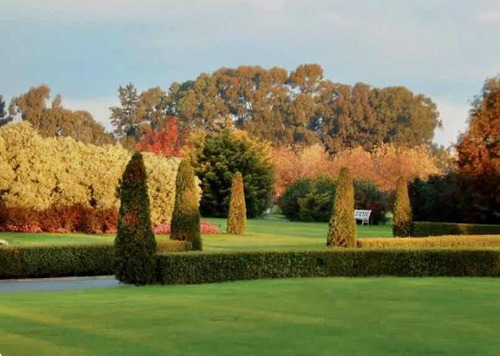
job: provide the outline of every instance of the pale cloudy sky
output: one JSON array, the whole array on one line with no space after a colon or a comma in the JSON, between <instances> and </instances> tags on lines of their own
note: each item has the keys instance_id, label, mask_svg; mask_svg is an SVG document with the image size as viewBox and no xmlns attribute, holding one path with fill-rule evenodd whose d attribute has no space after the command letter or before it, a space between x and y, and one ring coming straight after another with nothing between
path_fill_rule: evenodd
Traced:
<instances>
[{"instance_id":1,"label":"pale cloudy sky","mask_svg":"<svg viewBox=\"0 0 500 356\"><path fill-rule=\"evenodd\" d=\"M323 66L326 78L333 81L353 84L361 81L377 86L402 85L431 97L438 105L445 129L436 133L436 142L446 145L456 140L458 132L465 127L470 102L479 92L486 77L500 74L500 0L389 0L341 1L311 0L305 1L283 0L140 0L0 0L0 91L7 99L42 83L48 84L54 93L61 93L66 106L91 111L98 120L108 125L109 106L115 104L118 85L132 82L142 89L158 85L166 89L172 82L195 78L200 72L211 72L222 66L259 65L266 67L281 66L290 70L302 63L317 63Z\"/></svg>"}]
</instances>

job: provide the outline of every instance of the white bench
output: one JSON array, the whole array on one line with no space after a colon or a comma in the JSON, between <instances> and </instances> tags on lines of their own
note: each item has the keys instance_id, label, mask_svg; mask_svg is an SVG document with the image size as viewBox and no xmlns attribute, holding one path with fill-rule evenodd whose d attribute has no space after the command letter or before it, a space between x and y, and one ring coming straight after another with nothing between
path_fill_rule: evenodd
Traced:
<instances>
[{"instance_id":1,"label":"white bench","mask_svg":"<svg viewBox=\"0 0 500 356\"><path fill-rule=\"evenodd\" d=\"M357 220L361 220L361 224L363 225L366 223L368 226L369 224L369 219L371 212L371 210L355 210L354 213L354 218Z\"/></svg>"}]
</instances>

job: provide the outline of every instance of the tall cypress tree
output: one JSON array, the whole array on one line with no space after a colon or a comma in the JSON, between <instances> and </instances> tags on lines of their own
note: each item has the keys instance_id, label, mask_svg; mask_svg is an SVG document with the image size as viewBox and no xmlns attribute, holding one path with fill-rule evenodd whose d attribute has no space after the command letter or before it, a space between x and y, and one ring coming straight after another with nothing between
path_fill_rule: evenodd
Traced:
<instances>
[{"instance_id":1,"label":"tall cypress tree","mask_svg":"<svg viewBox=\"0 0 500 356\"><path fill-rule=\"evenodd\" d=\"M231 192L231 197L227 225L227 232L230 234L234 234L239 235L245 233L246 221L246 210L244 190L243 179L241 172L236 172L233 178L233 182Z\"/></svg>"},{"instance_id":2,"label":"tall cypress tree","mask_svg":"<svg viewBox=\"0 0 500 356\"><path fill-rule=\"evenodd\" d=\"M331 218L329 224L329 228L327 240L327 246L332 247L355 247L355 242L357 231L356 223L354 217L354 190L353 181L350 173L347 168L342 168L338 181L334 201L334 205Z\"/></svg>"},{"instance_id":3,"label":"tall cypress tree","mask_svg":"<svg viewBox=\"0 0 500 356\"><path fill-rule=\"evenodd\" d=\"M154 282L155 278L155 261L156 243L154 234L151 226L149 197L147 185L147 177L141 153L135 153L130 160L123 174L120 191L120 205L117 235L115 239L115 277L122 282L137 285L142 285Z\"/></svg>"},{"instance_id":4,"label":"tall cypress tree","mask_svg":"<svg viewBox=\"0 0 500 356\"><path fill-rule=\"evenodd\" d=\"M396 195L394 207L393 230L393 236L398 237L404 237L411 236L412 222L412 214L410 201L408 191L407 183L404 177L399 177L397 184Z\"/></svg>"},{"instance_id":5,"label":"tall cypress tree","mask_svg":"<svg viewBox=\"0 0 500 356\"><path fill-rule=\"evenodd\" d=\"M171 234L170 238L176 240L191 241L193 250L202 250L202 243L200 233L200 218L194 173L192 168L188 161L184 160L179 164L176 181L176 194L173 214L172 217Z\"/></svg>"}]
</instances>

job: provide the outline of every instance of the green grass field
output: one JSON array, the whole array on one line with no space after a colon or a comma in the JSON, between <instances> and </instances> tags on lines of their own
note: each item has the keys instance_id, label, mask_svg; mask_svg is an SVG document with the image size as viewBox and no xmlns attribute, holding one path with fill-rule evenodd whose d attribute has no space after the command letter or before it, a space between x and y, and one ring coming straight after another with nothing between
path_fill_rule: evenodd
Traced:
<instances>
[{"instance_id":1,"label":"green grass field","mask_svg":"<svg viewBox=\"0 0 500 356\"><path fill-rule=\"evenodd\" d=\"M209 251L265 249L312 249L325 247L328 223L314 223L290 222L284 219L256 219L248 221L247 234L241 236L225 235L226 225L226 219L205 219L221 227L222 234L218 235L207 235L203 237L204 250ZM114 235L57 234L42 233L38 234L20 233L0 233L0 239L8 241L10 245L43 245L66 244L107 243L113 243ZM358 226L358 237L392 237L391 225L383 226ZM169 239L167 235L157 235L158 240Z\"/></svg>"},{"instance_id":2,"label":"green grass field","mask_svg":"<svg viewBox=\"0 0 500 356\"><path fill-rule=\"evenodd\" d=\"M182 286L121 287L115 289L28 293L0 295L0 353L5 356L36 355L272 355L497 355L500 351L499 325L500 315L500 280L485 278L355 278L304 279L247 281L208 285Z\"/></svg>"}]
</instances>

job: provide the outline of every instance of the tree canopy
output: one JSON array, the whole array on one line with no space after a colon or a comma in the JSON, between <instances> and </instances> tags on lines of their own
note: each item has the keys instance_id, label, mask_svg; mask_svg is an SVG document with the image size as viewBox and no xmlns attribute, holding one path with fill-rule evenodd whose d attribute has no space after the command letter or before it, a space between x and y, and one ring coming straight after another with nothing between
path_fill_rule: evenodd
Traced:
<instances>
[{"instance_id":1,"label":"tree canopy","mask_svg":"<svg viewBox=\"0 0 500 356\"><path fill-rule=\"evenodd\" d=\"M110 144L114 141L111 135L107 134L104 128L100 123L96 122L90 113L86 111L74 111L67 109L62 106L62 98L58 95L54 98L51 107L47 107L46 103L50 98L50 88L46 85L42 85L38 87L33 87L27 92L13 98L9 106L10 117L14 118L18 117L23 120L30 122L39 132L42 137L72 137L79 141L96 145Z\"/></svg>"},{"instance_id":2,"label":"tree canopy","mask_svg":"<svg viewBox=\"0 0 500 356\"><path fill-rule=\"evenodd\" d=\"M412 146L432 142L435 128L440 125L436 104L423 95L414 93L404 87L375 88L367 84L359 83L353 86L332 82L323 78L323 69L318 64L305 64L290 72L278 67L267 69L256 66L242 66L235 69L223 67L212 74L202 74L194 80L181 83L173 83L169 90L167 110L181 120L205 129L212 129L228 118L233 119L237 128L247 130L252 137L268 140L275 145L298 143L311 144L321 142L332 151L359 146L369 150L378 144L391 142Z\"/></svg>"},{"instance_id":3,"label":"tree canopy","mask_svg":"<svg viewBox=\"0 0 500 356\"><path fill-rule=\"evenodd\" d=\"M251 137L267 140L276 146L298 143L309 145L321 142L331 152L360 146L368 151L383 143L395 143L412 147L432 143L435 128L441 125L435 103L425 95L415 93L404 87L377 88L360 82L352 86L323 79L323 68L317 64L304 64L290 72L278 67L267 69L257 66L241 66L237 68L222 68L211 74L202 73L197 78L180 83L174 82L166 92L157 87L149 89L139 94L132 84L118 88L121 106L111 108L111 119L118 138L133 137L138 141L149 125L155 129L161 126L167 116L172 115L178 117L181 126L188 125L210 131L221 129L230 119L236 128L248 131Z\"/></svg>"}]
</instances>

